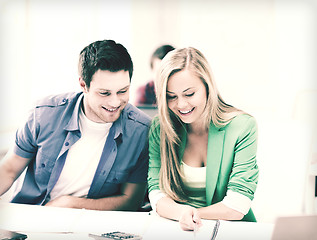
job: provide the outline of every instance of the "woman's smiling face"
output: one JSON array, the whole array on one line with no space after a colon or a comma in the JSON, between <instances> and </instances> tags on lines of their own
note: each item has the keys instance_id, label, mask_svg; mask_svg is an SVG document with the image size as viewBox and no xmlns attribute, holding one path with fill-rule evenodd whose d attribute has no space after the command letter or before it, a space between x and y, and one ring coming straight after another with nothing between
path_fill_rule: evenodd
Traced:
<instances>
[{"instance_id":1,"label":"woman's smiling face","mask_svg":"<svg viewBox=\"0 0 317 240\"><path fill-rule=\"evenodd\" d=\"M167 83L167 91L166 96L169 109L173 111L183 122L188 124L195 123L200 120L201 120L201 116L205 108L207 97L206 88L201 79L195 75L188 69L184 69L184 70L177 72L170 77Z\"/></svg>"}]
</instances>

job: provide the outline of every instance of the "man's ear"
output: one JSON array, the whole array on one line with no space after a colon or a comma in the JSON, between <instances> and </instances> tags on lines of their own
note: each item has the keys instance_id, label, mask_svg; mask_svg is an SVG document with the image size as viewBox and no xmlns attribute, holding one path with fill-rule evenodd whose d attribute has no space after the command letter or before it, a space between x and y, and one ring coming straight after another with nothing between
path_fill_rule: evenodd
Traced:
<instances>
[{"instance_id":1,"label":"man's ear","mask_svg":"<svg viewBox=\"0 0 317 240\"><path fill-rule=\"evenodd\" d=\"M88 88L86 84L80 76L79 79L79 83L81 88L84 93L87 93L88 92Z\"/></svg>"}]
</instances>

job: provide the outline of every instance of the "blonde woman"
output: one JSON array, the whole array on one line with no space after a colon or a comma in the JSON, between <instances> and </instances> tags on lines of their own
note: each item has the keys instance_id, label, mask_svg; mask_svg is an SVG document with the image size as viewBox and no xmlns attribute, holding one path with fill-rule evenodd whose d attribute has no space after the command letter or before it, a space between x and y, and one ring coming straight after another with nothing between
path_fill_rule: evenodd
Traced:
<instances>
[{"instance_id":1,"label":"blonde woman","mask_svg":"<svg viewBox=\"0 0 317 240\"><path fill-rule=\"evenodd\" d=\"M207 60L201 52L191 47L170 51L163 60L155 82L159 114L152 122L149 138L149 152L150 158L148 180L150 202L154 210L162 217L179 221L182 230L193 230L196 225L201 226L201 219L211 219L257 221L250 207L256 189L259 171L256 160L257 138L257 128L255 119L244 112L224 102L217 89Z\"/></svg>"}]
</instances>

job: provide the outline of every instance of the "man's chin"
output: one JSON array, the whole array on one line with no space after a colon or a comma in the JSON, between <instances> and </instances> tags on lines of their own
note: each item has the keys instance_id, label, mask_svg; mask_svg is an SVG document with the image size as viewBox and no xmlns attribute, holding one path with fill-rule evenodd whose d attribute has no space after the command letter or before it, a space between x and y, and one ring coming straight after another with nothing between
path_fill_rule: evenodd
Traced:
<instances>
[{"instance_id":1,"label":"man's chin","mask_svg":"<svg viewBox=\"0 0 317 240\"><path fill-rule=\"evenodd\" d=\"M108 113L106 117L105 115L104 121L105 123L109 123L114 122L120 117L121 111L117 111L119 112L109 114Z\"/></svg>"}]
</instances>

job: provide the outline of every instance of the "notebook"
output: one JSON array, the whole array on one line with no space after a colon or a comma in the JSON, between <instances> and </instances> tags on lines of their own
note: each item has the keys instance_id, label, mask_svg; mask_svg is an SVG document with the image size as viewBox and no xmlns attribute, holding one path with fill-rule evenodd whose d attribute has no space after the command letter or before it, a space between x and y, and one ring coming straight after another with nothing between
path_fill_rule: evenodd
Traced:
<instances>
[{"instance_id":1,"label":"notebook","mask_svg":"<svg viewBox=\"0 0 317 240\"><path fill-rule=\"evenodd\" d=\"M272 235L272 240L308 240L317 239L317 215L306 215L304 216L292 216L278 217L276 220Z\"/></svg>"}]
</instances>

